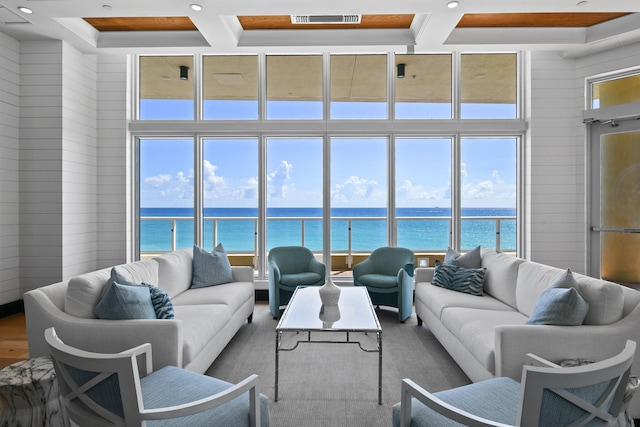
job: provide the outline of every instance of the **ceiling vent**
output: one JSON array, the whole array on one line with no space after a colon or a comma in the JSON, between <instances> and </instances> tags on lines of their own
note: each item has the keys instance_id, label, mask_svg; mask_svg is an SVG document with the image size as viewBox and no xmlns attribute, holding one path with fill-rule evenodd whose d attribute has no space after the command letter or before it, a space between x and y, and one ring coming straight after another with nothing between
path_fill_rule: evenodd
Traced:
<instances>
[{"instance_id":1,"label":"ceiling vent","mask_svg":"<svg viewBox=\"0 0 640 427\"><path fill-rule=\"evenodd\" d=\"M361 24L361 14L351 14L349 15L291 15L291 20L292 24Z\"/></svg>"}]
</instances>

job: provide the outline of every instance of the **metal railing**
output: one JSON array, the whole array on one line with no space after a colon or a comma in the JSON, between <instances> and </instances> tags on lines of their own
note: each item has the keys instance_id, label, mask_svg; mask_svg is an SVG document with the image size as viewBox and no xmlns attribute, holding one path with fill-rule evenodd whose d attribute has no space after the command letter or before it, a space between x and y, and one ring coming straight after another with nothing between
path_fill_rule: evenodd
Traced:
<instances>
[{"instance_id":1,"label":"metal railing","mask_svg":"<svg viewBox=\"0 0 640 427\"><path fill-rule=\"evenodd\" d=\"M429 217L421 216L419 217L395 217L399 245L410 247L415 253L428 252L444 252L451 242L452 218L433 216ZM488 240L494 240L496 250L515 250L515 216L484 216L482 217L462 217L463 239L463 247L474 247L483 242L482 246L492 247ZM178 225L184 223L191 232L188 240L192 242L193 217L164 217L146 216L140 218L141 227L141 254L155 253L173 251L180 247L179 240ZM384 221L386 230L386 217L331 217L332 222L346 221L346 229L334 231L339 238L332 249L332 255L345 255L350 265L354 254L361 254L369 252L377 247L386 245L386 232L382 241L370 248L362 246L354 235L354 226L360 226L359 222ZM247 242L251 241L250 246L245 249L230 249L235 245L225 244L228 254L252 254L257 260L258 254L258 217L204 217L206 235L208 243L215 245L220 241L221 225L225 222L252 222L251 237L246 236L241 239ZM143 242L151 236L146 236L141 224L146 221L164 221L170 223L169 239L171 245L162 244L154 249ZM299 241L291 241L291 232L285 236L286 244L307 246L307 226L312 222L322 221L322 217L269 217L266 222L279 221L299 222ZM513 223L511 239L514 247L502 247L503 224L508 221ZM479 235L463 230L469 221L480 221L484 223L484 231L479 226ZM428 244L422 247L417 241L429 242L429 234L437 234L438 240L430 248ZM411 238L415 241L410 244L403 244ZM321 233L318 247L322 246ZM494 238L487 237L494 232ZM167 233L164 228L160 234ZM411 233L418 234L411 237ZM211 224L210 229L207 224Z\"/></svg>"}]
</instances>

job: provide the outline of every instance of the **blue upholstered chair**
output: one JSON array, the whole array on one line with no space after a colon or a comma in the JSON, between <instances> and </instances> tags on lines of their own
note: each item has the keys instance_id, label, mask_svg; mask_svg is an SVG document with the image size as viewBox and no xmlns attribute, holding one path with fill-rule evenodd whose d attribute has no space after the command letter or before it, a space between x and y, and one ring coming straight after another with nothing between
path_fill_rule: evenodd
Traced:
<instances>
[{"instance_id":1,"label":"blue upholstered chair","mask_svg":"<svg viewBox=\"0 0 640 427\"><path fill-rule=\"evenodd\" d=\"M325 283L326 267L323 263L317 260L314 255L308 248L301 246L282 246L272 248L269 252L268 256L269 278L269 298L270 310L275 320L279 318L282 306L286 306L297 286L320 286Z\"/></svg>"},{"instance_id":2,"label":"blue upholstered chair","mask_svg":"<svg viewBox=\"0 0 640 427\"><path fill-rule=\"evenodd\" d=\"M170 426L185 426L192 427L217 425L222 426L269 426L268 399L258 392L258 375L252 375L236 385L214 378L172 366L167 366L151 373L151 347L149 343L115 354L107 354L87 352L64 344L56 335L54 328L45 330L45 337L50 349L62 400L71 421L80 426L138 426L145 425L149 427Z\"/></svg>"},{"instance_id":3,"label":"blue upholstered chair","mask_svg":"<svg viewBox=\"0 0 640 427\"><path fill-rule=\"evenodd\" d=\"M354 266L352 272L355 286L366 286L373 304L394 307L398 308L398 318L403 322L412 315L413 305L413 279L414 253L410 249L398 247L382 247L374 250L368 258Z\"/></svg>"},{"instance_id":4,"label":"blue upholstered chair","mask_svg":"<svg viewBox=\"0 0 640 427\"><path fill-rule=\"evenodd\" d=\"M432 394L408 379L402 381L401 402L393 406L392 419L393 427L459 426L550 426L559 427L570 426L625 425L625 405L633 391L626 391L631 367L635 353L636 343L629 340L620 354L609 359L586 365L571 367L562 367L530 354L532 366L524 365L521 383L507 377L499 377ZM618 419L621 423L615 424Z\"/></svg>"}]
</instances>

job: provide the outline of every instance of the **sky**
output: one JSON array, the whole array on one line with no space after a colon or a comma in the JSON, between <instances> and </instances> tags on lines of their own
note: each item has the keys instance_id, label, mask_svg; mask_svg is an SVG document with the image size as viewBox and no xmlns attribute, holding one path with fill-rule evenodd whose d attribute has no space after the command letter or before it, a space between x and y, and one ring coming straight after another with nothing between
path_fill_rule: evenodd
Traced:
<instances>
[{"instance_id":1,"label":"sky","mask_svg":"<svg viewBox=\"0 0 640 427\"><path fill-rule=\"evenodd\" d=\"M386 138L335 138L330 141L331 157L331 207L385 207L387 198ZM267 143L267 207L322 207L323 157L322 138L268 138ZM451 140L447 138L398 138L396 142L396 207L451 207ZM461 142L461 183L462 207L516 207L516 138L463 138ZM258 207L258 140L253 138L233 139L205 140L203 154L204 207ZM141 207L193 207L194 141L189 139L142 139L140 145L140 185ZM142 108L143 118L167 119L180 117L166 117L166 111L177 112L180 108L167 109L166 102ZM314 113L316 105L305 111L297 102L294 109L298 117ZM478 113L486 117L488 108L485 104ZM496 108L496 115L510 114ZM371 109L376 115L380 106ZM475 114L470 110L466 114Z\"/></svg>"}]
</instances>

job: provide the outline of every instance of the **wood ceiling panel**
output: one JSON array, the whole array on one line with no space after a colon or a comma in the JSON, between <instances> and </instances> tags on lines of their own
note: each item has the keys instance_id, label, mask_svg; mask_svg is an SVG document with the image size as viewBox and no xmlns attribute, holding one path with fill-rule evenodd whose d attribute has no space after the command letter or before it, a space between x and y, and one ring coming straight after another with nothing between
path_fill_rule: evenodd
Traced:
<instances>
[{"instance_id":1,"label":"wood ceiling panel","mask_svg":"<svg viewBox=\"0 0 640 427\"><path fill-rule=\"evenodd\" d=\"M297 30L312 29L409 29L415 15L411 14L386 14L384 15L362 15L361 24L292 24L290 15L264 16L238 16L239 21L244 30L276 30L293 29Z\"/></svg>"},{"instance_id":2,"label":"wood ceiling panel","mask_svg":"<svg viewBox=\"0 0 640 427\"><path fill-rule=\"evenodd\" d=\"M492 28L509 27L513 28L532 27L587 27L601 23L627 15L629 13L499 13L495 14L465 14L458 23L457 28Z\"/></svg>"},{"instance_id":3,"label":"wood ceiling panel","mask_svg":"<svg viewBox=\"0 0 640 427\"><path fill-rule=\"evenodd\" d=\"M197 29L189 17L183 16L175 17L125 17L103 18L84 18L85 21L101 32L118 31L193 31Z\"/></svg>"}]
</instances>

